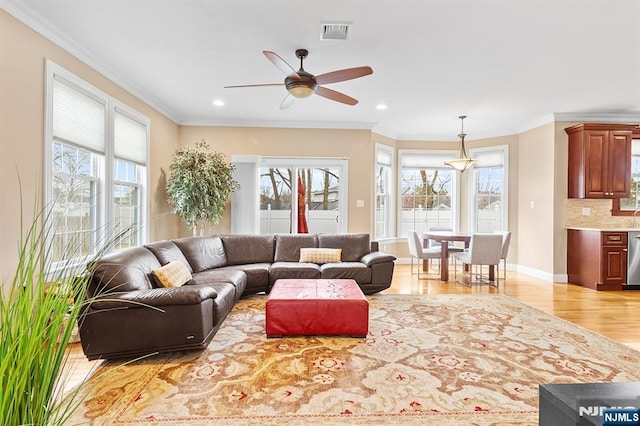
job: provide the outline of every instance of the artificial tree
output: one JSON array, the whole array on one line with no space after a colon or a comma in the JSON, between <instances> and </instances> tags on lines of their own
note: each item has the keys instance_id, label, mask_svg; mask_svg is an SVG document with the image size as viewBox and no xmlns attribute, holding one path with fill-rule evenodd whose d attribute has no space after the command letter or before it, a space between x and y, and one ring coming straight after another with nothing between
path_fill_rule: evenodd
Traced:
<instances>
[{"instance_id":1,"label":"artificial tree","mask_svg":"<svg viewBox=\"0 0 640 426\"><path fill-rule=\"evenodd\" d=\"M170 166L170 177L167 184L168 201L173 204L172 212L184 219L188 227L192 229L193 235L197 235L197 229L207 223L218 224L223 215L226 202L233 191L239 188L239 184L234 180L232 175L235 167L227 162L222 154L217 152L208 152L209 144L204 138L195 143L195 147L181 148L174 153L173 162Z\"/></svg>"}]
</instances>

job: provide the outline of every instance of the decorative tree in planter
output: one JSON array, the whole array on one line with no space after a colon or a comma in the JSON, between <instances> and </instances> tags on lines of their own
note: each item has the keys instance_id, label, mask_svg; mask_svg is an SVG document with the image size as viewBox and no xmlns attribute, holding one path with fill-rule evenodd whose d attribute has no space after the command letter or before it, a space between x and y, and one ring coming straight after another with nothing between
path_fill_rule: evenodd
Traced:
<instances>
[{"instance_id":1,"label":"decorative tree in planter","mask_svg":"<svg viewBox=\"0 0 640 426\"><path fill-rule=\"evenodd\" d=\"M167 186L169 202L173 204L172 212L184 219L186 223L193 231L193 235L197 235L197 228L207 222L217 224L223 216L225 204L233 191L239 188L239 184L232 178L232 173L235 168L226 161L223 155L217 152L208 152L209 146L205 138L196 142L195 147L188 147L177 150L174 155L174 160L170 167L170 176Z\"/></svg>"}]
</instances>

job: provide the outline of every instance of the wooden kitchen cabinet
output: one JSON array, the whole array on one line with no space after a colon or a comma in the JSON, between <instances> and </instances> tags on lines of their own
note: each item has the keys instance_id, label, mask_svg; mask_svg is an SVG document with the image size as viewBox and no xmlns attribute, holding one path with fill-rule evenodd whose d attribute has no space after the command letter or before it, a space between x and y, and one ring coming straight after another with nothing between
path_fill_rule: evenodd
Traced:
<instances>
[{"instance_id":1,"label":"wooden kitchen cabinet","mask_svg":"<svg viewBox=\"0 0 640 426\"><path fill-rule=\"evenodd\" d=\"M630 196L631 180L631 154L632 132L638 126L634 124L612 124L584 123L564 129L568 135L568 198L625 198Z\"/></svg>"},{"instance_id":2,"label":"wooden kitchen cabinet","mask_svg":"<svg viewBox=\"0 0 640 426\"><path fill-rule=\"evenodd\" d=\"M568 229L567 240L567 270L569 282L597 290L621 290L627 279L627 244L628 236L627 232L616 232L593 230L584 230Z\"/></svg>"}]
</instances>

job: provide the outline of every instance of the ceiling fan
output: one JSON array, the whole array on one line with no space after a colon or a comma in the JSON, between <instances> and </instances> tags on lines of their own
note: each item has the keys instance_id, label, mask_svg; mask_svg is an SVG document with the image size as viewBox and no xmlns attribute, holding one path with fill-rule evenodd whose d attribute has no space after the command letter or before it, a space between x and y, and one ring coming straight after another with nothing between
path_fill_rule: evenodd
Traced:
<instances>
[{"instance_id":1,"label":"ceiling fan","mask_svg":"<svg viewBox=\"0 0 640 426\"><path fill-rule=\"evenodd\" d=\"M365 76L373 73L372 67L364 66L339 70L322 74L316 76L303 70L303 61L308 55L308 50L304 49L299 49L295 52L300 61L300 68L297 72L288 63L275 53L270 51L263 51L263 54L280 70L286 75L284 83L244 85L224 86L228 88L259 87L270 86L285 86L289 93L287 95L280 106L280 109L286 109L292 104L295 98L305 98L315 94L326 98L335 101L350 105L356 105L358 100L340 92L324 87L321 85L345 81Z\"/></svg>"}]
</instances>

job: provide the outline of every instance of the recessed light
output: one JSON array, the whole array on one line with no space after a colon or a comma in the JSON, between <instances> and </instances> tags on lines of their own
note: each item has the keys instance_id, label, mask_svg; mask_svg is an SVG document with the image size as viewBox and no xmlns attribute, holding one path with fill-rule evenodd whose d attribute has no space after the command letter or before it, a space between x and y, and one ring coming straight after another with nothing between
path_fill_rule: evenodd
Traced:
<instances>
[{"instance_id":1,"label":"recessed light","mask_svg":"<svg viewBox=\"0 0 640 426\"><path fill-rule=\"evenodd\" d=\"M384 104L378 104L376 107L377 110L386 110L387 108L388 107Z\"/></svg>"},{"instance_id":2,"label":"recessed light","mask_svg":"<svg viewBox=\"0 0 640 426\"><path fill-rule=\"evenodd\" d=\"M221 100L214 100L213 103L213 105L219 107L224 106L224 102Z\"/></svg>"}]
</instances>

